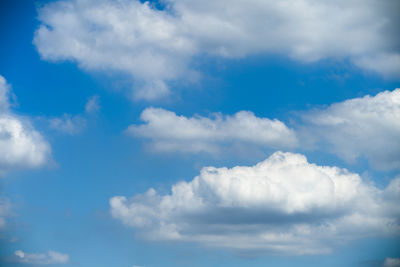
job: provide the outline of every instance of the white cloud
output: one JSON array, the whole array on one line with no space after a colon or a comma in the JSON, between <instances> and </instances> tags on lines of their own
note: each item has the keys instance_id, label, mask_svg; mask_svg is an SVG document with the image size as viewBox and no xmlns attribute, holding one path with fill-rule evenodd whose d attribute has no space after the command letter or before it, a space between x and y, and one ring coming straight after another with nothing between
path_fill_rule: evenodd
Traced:
<instances>
[{"instance_id":1,"label":"white cloud","mask_svg":"<svg viewBox=\"0 0 400 267\"><path fill-rule=\"evenodd\" d=\"M138 234L147 239L155 241L169 240L199 243L206 246L221 247L246 251L264 251L287 254L317 254L330 252L333 246L343 242L365 237L391 235L400 235L399 221L400 211L397 204L400 199L400 177L396 178L383 190L363 182L359 175L337 167L319 166L307 162L305 157L299 154L276 152L266 160L250 167L238 166L230 169L224 168L207 167L202 169L199 176L188 182L180 182L172 186L170 194L160 195L152 188L142 195L136 195L129 199L122 196L117 196L110 199L112 216L127 225L138 229Z\"/></svg>"},{"instance_id":2,"label":"white cloud","mask_svg":"<svg viewBox=\"0 0 400 267\"><path fill-rule=\"evenodd\" d=\"M173 112L158 108L146 108L141 115L141 119L145 123L140 125L132 125L128 128L127 132L132 135L151 139L152 145L156 150L165 151L196 152L219 153L221 150L226 151L234 145L246 146L251 145L273 148L292 147L296 146L297 140L294 132L290 129L282 122L276 119L272 120L265 118L256 117L252 112L242 111L230 116L229 115L213 114L212 118L197 116L190 117L178 116Z\"/></svg>"},{"instance_id":3,"label":"white cloud","mask_svg":"<svg viewBox=\"0 0 400 267\"><path fill-rule=\"evenodd\" d=\"M12 168L28 168L37 167L45 164L50 156L51 151L50 146L44 139L39 132L34 129L28 119L23 117L18 116L12 113L9 109L8 95L10 94L10 87L2 76L0 76L0 173Z\"/></svg>"},{"instance_id":4,"label":"white cloud","mask_svg":"<svg viewBox=\"0 0 400 267\"><path fill-rule=\"evenodd\" d=\"M73 135L79 133L86 127L86 123L87 123L86 119L79 115L73 116L72 116L68 114L64 114L63 117L51 118L49 121L50 128L69 134Z\"/></svg>"},{"instance_id":5,"label":"white cloud","mask_svg":"<svg viewBox=\"0 0 400 267\"><path fill-rule=\"evenodd\" d=\"M46 253L26 253L20 250L18 250L14 252L15 257L15 261L22 263L28 264L39 265L60 264L65 264L69 263L69 255L67 254L61 253L54 251L49 251Z\"/></svg>"},{"instance_id":6,"label":"white cloud","mask_svg":"<svg viewBox=\"0 0 400 267\"><path fill-rule=\"evenodd\" d=\"M10 87L7 83L4 77L0 75L0 113L7 112L8 110L10 105L9 101Z\"/></svg>"},{"instance_id":7,"label":"white cloud","mask_svg":"<svg viewBox=\"0 0 400 267\"><path fill-rule=\"evenodd\" d=\"M350 162L354 161L359 157L366 157L374 167L381 169L387 169L400 168L400 88L393 91L385 91L373 96L368 95L360 98L356 98L333 104L325 109L315 110L304 114L303 117L305 124L301 130L304 138L318 143L319 149L324 149L337 154Z\"/></svg>"},{"instance_id":8,"label":"white cloud","mask_svg":"<svg viewBox=\"0 0 400 267\"><path fill-rule=\"evenodd\" d=\"M400 258L386 258L384 261L383 267L400 267Z\"/></svg>"},{"instance_id":9,"label":"white cloud","mask_svg":"<svg viewBox=\"0 0 400 267\"><path fill-rule=\"evenodd\" d=\"M253 113L245 111L239 112L231 116L217 113L209 117L195 116L191 117L179 116L173 112L158 108L148 108L143 111L140 118L145 123L132 125L126 130L130 135L149 139L153 149L157 151L202 152L215 154L222 153L253 152L263 148L281 149L286 148L322 151L335 154L352 164L359 158L367 158L373 168L383 170L400 169L400 88L392 91L384 91L374 96L367 96L345 100L326 107L300 113L300 120L294 119L292 128L287 127L284 123L276 119L272 120L265 118L256 117Z\"/></svg>"},{"instance_id":10,"label":"white cloud","mask_svg":"<svg viewBox=\"0 0 400 267\"><path fill-rule=\"evenodd\" d=\"M168 0L163 2L166 6L165 10L155 10L148 2L130 1L114 1L70 0L47 4L39 10L39 18L42 24L36 32L34 42L42 58L50 61L65 60L76 61L80 67L89 70L111 70L123 72L132 76L137 86L136 97L151 99L168 95L168 82L176 80L194 80L198 75L193 71L196 57L205 55L226 58L236 58L254 54L280 54L305 63L330 58L341 60L348 59L360 67L390 76L400 77L400 67L398 63L400 38L397 33L399 3L395 1L382 2L378 0L356 1L322 1L304 0L298 1L218 0L205 2L198 0Z\"/></svg>"},{"instance_id":11,"label":"white cloud","mask_svg":"<svg viewBox=\"0 0 400 267\"><path fill-rule=\"evenodd\" d=\"M98 95L94 95L89 98L85 106L85 112L89 114L97 113L100 109L100 97Z\"/></svg>"},{"instance_id":12,"label":"white cloud","mask_svg":"<svg viewBox=\"0 0 400 267\"><path fill-rule=\"evenodd\" d=\"M88 116L97 114L100 109L99 96L95 95L89 98L85 105L85 114L72 115L70 114L64 114L63 116L59 117L48 118L49 127L53 129L67 134L74 135L80 133L87 127L88 121Z\"/></svg>"}]
</instances>

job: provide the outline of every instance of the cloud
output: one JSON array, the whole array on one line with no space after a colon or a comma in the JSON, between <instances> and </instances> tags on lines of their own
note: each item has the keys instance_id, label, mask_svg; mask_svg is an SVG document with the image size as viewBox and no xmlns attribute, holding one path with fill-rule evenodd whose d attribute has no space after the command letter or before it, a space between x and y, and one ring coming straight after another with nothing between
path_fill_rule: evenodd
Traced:
<instances>
[{"instance_id":1,"label":"cloud","mask_svg":"<svg viewBox=\"0 0 400 267\"><path fill-rule=\"evenodd\" d=\"M60 264L65 264L69 263L69 255L67 254L61 253L54 251L49 251L46 253L26 253L20 250L18 250L14 252L14 258L16 262L18 262L28 264L39 265Z\"/></svg>"},{"instance_id":2,"label":"cloud","mask_svg":"<svg viewBox=\"0 0 400 267\"><path fill-rule=\"evenodd\" d=\"M337 167L319 166L308 162L303 155L290 153L276 152L264 161L250 167L238 166L230 169L210 167L203 168L198 176L188 182L183 181L173 185L170 194L160 195L153 189L149 189L145 194L133 196L130 200L123 196L116 196L110 199L111 212L112 216L127 225L138 229L138 235L146 239L156 241L173 241L194 242L207 246L228 248L243 251L266 251L271 253L294 254L312 254L329 253L336 244L355 239L374 236L400 235L399 219L400 211L397 204L400 199L400 177L395 179L384 189L379 189L362 181L359 175Z\"/></svg>"},{"instance_id":3,"label":"cloud","mask_svg":"<svg viewBox=\"0 0 400 267\"><path fill-rule=\"evenodd\" d=\"M227 115L215 114L210 117L193 116L193 117L178 116L173 112L158 108L147 108L142 113L140 118L145 124L137 125L132 125L126 130L130 135L135 136L143 137L151 140L153 148L160 151L167 151L219 153L223 150L226 151L234 145L246 146L250 145L273 148L292 147L297 146L297 140L294 132L290 129L282 122L276 119L272 120L265 118L256 117L252 112L242 111L231 116Z\"/></svg>"},{"instance_id":4,"label":"cloud","mask_svg":"<svg viewBox=\"0 0 400 267\"><path fill-rule=\"evenodd\" d=\"M9 214L11 206L9 200L5 198L0 196L0 230L4 228L6 224L6 218Z\"/></svg>"},{"instance_id":5,"label":"cloud","mask_svg":"<svg viewBox=\"0 0 400 267\"><path fill-rule=\"evenodd\" d=\"M204 152L213 154L252 151L262 148L280 149L284 148L322 151L338 155L350 163L354 163L359 158L367 158L374 169L387 170L400 168L400 88L392 91L384 91L374 96L368 95L339 102L326 107L297 113L301 115L292 119L293 124L291 128L287 127L284 123L276 119L272 120L265 118L256 117L252 112L242 111L232 115L213 114L209 117L194 116L190 117L180 116L170 111L158 108L148 108L143 111L140 118L144 123L129 126L127 131L131 136L149 139L153 149L157 151L174 151L195 153Z\"/></svg>"},{"instance_id":6,"label":"cloud","mask_svg":"<svg viewBox=\"0 0 400 267\"><path fill-rule=\"evenodd\" d=\"M384 260L383 267L400 267L400 258L387 258Z\"/></svg>"},{"instance_id":7,"label":"cloud","mask_svg":"<svg viewBox=\"0 0 400 267\"><path fill-rule=\"evenodd\" d=\"M85 106L85 114L72 115L70 114L64 114L60 117L55 117L47 119L50 128L67 134L74 135L80 133L87 127L88 121L87 116L96 114L100 109L99 96L95 95L89 98Z\"/></svg>"},{"instance_id":8,"label":"cloud","mask_svg":"<svg viewBox=\"0 0 400 267\"><path fill-rule=\"evenodd\" d=\"M9 95L11 90L4 77L0 75L0 113L3 113L8 111L10 105L9 100Z\"/></svg>"},{"instance_id":9,"label":"cloud","mask_svg":"<svg viewBox=\"0 0 400 267\"><path fill-rule=\"evenodd\" d=\"M31 124L28 118L15 115L10 111L8 97L10 93L10 87L2 76L0 76L0 173L12 168L31 168L40 166L45 164L50 156L51 152L50 145L45 140L40 133L35 130Z\"/></svg>"},{"instance_id":10,"label":"cloud","mask_svg":"<svg viewBox=\"0 0 400 267\"><path fill-rule=\"evenodd\" d=\"M79 115L73 116L72 116L68 114L64 114L63 117L49 119L49 122L50 128L69 134L73 135L74 134L80 133L86 126L86 119Z\"/></svg>"},{"instance_id":11,"label":"cloud","mask_svg":"<svg viewBox=\"0 0 400 267\"><path fill-rule=\"evenodd\" d=\"M334 153L342 157L350 162L354 162L359 157L366 157L374 167L380 169L387 169L400 168L400 88L393 91L385 91L373 96L368 95L360 98L356 98L333 104L325 109L317 109L303 114L302 117L304 123L299 131L303 138L316 144L317 149L329 151Z\"/></svg>"},{"instance_id":12,"label":"cloud","mask_svg":"<svg viewBox=\"0 0 400 267\"><path fill-rule=\"evenodd\" d=\"M100 97L98 95L94 95L89 98L85 106L85 112L89 114L97 113L100 109L100 105L99 100L100 102Z\"/></svg>"},{"instance_id":13,"label":"cloud","mask_svg":"<svg viewBox=\"0 0 400 267\"><path fill-rule=\"evenodd\" d=\"M46 5L39 10L40 26L35 33L34 42L42 58L51 61L69 60L77 62L81 68L88 70L116 71L131 75L135 83L137 98L155 99L169 94L169 83L178 80L196 80L199 76L195 67L197 59L203 55L220 58L238 58L259 54L278 54L306 63L327 59L343 60L348 59L361 68L373 71L389 76L400 77L400 67L398 62L400 39L396 33L400 22L395 11L399 9L399 3L395 1L382 2L378 0L356 1L314 1L310 0L294 1L237 1L219 0L206 2L198 0L171 0L163 1L165 9L156 9L149 2L131 1L110 1L73 0L55 2Z\"/></svg>"}]
</instances>

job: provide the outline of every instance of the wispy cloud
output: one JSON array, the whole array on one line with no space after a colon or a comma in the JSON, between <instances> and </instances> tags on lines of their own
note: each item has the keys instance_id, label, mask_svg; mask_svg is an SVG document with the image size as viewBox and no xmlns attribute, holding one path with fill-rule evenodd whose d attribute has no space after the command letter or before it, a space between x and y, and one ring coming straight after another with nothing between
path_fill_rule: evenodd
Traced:
<instances>
[{"instance_id":1,"label":"wispy cloud","mask_svg":"<svg viewBox=\"0 0 400 267\"><path fill-rule=\"evenodd\" d=\"M89 98L85 106L85 112L89 114L97 113L100 109L100 97L98 95L94 95Z\"/></svg>"},{"instance_id":2,"label":"wispy cloud","mask_svg":"<svg viewBox=\"0 0 400 267\"><path fill-rule=\"evenodd\" d=\"M6 218L9 214L11 207L10 203L8 199L0 196L0 230L4 228L6 224Z\"/></svg>"},{"instance_id":3,"label":"wispy cloud","mask_svg":"<svg viewBox=\"0 0 400 267\"><path fill-rule=\"evenodd\" d=\"M14 254L14 260L17 262L26 264L37 265L63 264L65 264L69 263L70 259L68 254L66 254L54 251L49 251L46 253L27 253L20 250L16 250Z\"/></svg>"},{"instance_id":4,"label":"wispy cloud","mask_svg":"<svg viewBox=\"0 0 400 267\"><path fill-rule=\"evenodd\" d=\"M387 258L384 260L383 267L400 267L400 258Z\"/></svg>"},{"instance_id":5,"label":"wispy cloud","mask_svg":"<svg viewBox=\"0 0 400 267\"><path fill-rule=\"evenodd\" d=\"M99 96L95 95L90 97L85 105L85 113L83 114L72 115L67 113L60 117L56 117L46 118L49 124L49 128L68 134L73 135L78 134L85 130L87 126L88 122L88 116L95 114L100 110Z\"/></svg>"}]
</instances>

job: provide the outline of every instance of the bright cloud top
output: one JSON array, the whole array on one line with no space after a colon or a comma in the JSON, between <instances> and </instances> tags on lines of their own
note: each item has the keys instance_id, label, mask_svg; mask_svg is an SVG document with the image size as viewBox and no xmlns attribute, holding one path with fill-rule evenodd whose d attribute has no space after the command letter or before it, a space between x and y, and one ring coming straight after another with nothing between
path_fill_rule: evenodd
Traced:
<instances>
[{"instance_id":1,"label":"bright cloud top","mask_svg":"<svg viewBox=\"0 0 400 267\"><path fill-rule=\"evenodd\" d=\"M17 168L21 167L26 168L36 167L45 164L51 153L50 145L46 142L39 132L34 129L27 118L20 117L13 114L9 109L9 103L8 99L10 92L10 87L2 76L0 76L0 173L10 168Z\"/></svg>"},{"instance_id":2,"label":"bright cloud top","mask_svg":"<svg viewBox=\"0 0 400 267\"><path fill-rule=\"evenodd\" d=\"M400 88L393 91L385 91L373 96L368 95L361 98L355 98L334 104L325 109L311 111L303 116L305 123L303 130L306 134L306 138L327 145L327 150L335 153L349 161L353 161L360 156L367 157L375 168L386 169L400 168Z\"/></svg>"},{"instance_id":3,"label":"bright cloud top","mask_svg":"<svg viewBox=\"0 0 400 267\"><path fill-rule=\"evenodd\" d=\"M20 250L18 250L14 252L15 257L15 261L22 263L36 265L40 265L61 264L65 264L69 263L69 255L67 254L62 253L54 251L49 251L46 253L26 253Z\"/></svg>"},{"instance_id":4,"label":"bright cloud top","mask_svg":"<svg viewBox=\"0 0 400 267\"><path fill-rule=\"evenodd\" d=\"M195 242L203 245L253 251L268 251L273 253L294 254L316 254L329 252L336 243L369 236L400 235L399 217L400 211L397 204L400 199L400 178L394 179L384 191L362 181L358 175L336 167L318 166L307 162L306 158L299 154L276 152L266 160L250 167L237 166L231 169L210 167L203 168L199 176L188 182L180 182L172 186L171 194L160 195L153 189L148 190L145 194L133 196L130 200L122 196L110 198L111 212L114 218L121 220L124 224L137 228L144 238L157 241L167 240Z\"/></svg>"},{"instance_id":5,"label":"bright cloud top","mask_svg":"<svg viewBox=\"0 0 400 267\"><path fill-rule=\"evenodd\" d=\"M155 149L161 151L200 152L219 153L222 148L228 149L235 145L242 146L251 144L271 148L294 147L297 143L296 134L282 122L278 120L271 120L267 118L260 118L255 116L252 112L242 111L231 116L227 115L215 114L211 118L198 116L188 117L177 115L173 112L158 108L147 108L142 113L140 119L146 123L139 125L131 125L127 131L130 135L148 138L152 140L152 144Z\"/></svg>"},{"instance_id":6,"label":"bright cloud top","mask_svg":"<svg viewBox=\"0 0 400 267\"><path fill-rule=\"evenodd\" d=\"M138 1L114 1L70 0L48 4L39 10L39 18L42 24L36 32L34 42L42 58L48 60L74 60L83 68L90 70L112 70L130 74L135 81L137 88L136 97L151 99L166 95L169 91L168 82L178 80L195 80L197 76L193 66L196 56L205 55L226 58L236 58L254 54L280 54L304 62L310 62L330 58L341 60L348 59L361 68L378 72L388 76L400 76L400 53L398 49L400 42L396 29L399 21L396 11L399 7L399 3L395 1L384 2L378 0L356 1L314 1L310 0L294 1L265 1L219 0L206 2L198 0L168 0L163 2L166 6L164 10L158 10L150 6L148 2L142 3Z\"/></svg>"}]
</instances>

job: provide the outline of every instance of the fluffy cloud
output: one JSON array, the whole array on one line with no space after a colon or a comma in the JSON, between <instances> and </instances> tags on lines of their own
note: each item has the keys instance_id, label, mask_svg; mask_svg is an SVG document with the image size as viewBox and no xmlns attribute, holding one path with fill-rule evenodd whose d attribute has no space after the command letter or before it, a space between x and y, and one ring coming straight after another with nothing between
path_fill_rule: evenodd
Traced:
<instances>
[{"instance_id":1,"label":"fluffy cloud","mask_svg":"<svg viewBox=\"0 0 400 267\"><path fill-rule=\"evenodd\" d=\"M350 162L361 156L368 158L373 166L380 169L385 169L400 168L400 88L393 91L385 91L373 96L368 95L360 98L355 98L334 104L324 109L311 111L303 115L304 123L302 130L305 138L318 144L319 149L323 148L337 154Z\"/></svg>"},{"instance_id":2,"label":"fluffy cloud","mask_svg":"<svg viewBox=\"0 0 400 267\"><path fill-rule=\"evenodd\" d=\"M383 190L362 181L358 175L336 167L318 166L307 162L306 158L299 154L276 152L266 160L250 167L238 166L230 169L210 167L203 168L199 176L188 182L180 182L172 186L170 194L160 195L153 189L148 190L145 194L133 196L130 200L122 196L117 196L110 199L112 216L127 225L139 229L138 233L147 239L157 241L167 240L193 242L208 246L221 247L246 251L265 251L273 253L296 254L310 254L329 253L334 245L342 242L364 237L400 234L399 216L400 210L397 204L400 199L400 177L395 179Z\"/></svg>"},{"instance_id":3,"label":"fluffy cloud","mask_svg":"<svg viewBox=\"0 0 400 267\"><path fill-rule=\"evenodd\" d=\"M12 113L9 109L9 104L8 97L10 93L10 86L8 86L4 78L0 75L0 174L6 170L12 168L17 168L21 167L26 168L36 167L45 164L50 155L51 150L49 144L44 139L39 132L34 129L27 118L20 117Z\"/></svg>"},{"instance_id":4,"label":"fluffy cloud","mask_svg":"<svg viewBox=\"0 0 400 267\"><path fill-rule=\"evenodd\" d=\"M153 147L157 150L166 151L199 152L218 153L221 149L226 150L234 145L254 145L271 148L294 147L298 143L294 132L279 120L272 120L265 118L258 118L252 112L242 111L230 116L224 116L220 114L214 114L211 118L196 116L188 118L183 116L178 116L173 112L158 108L146 108L141 115L141 120L146 123L139 125L132 125L128 128L127 132L132 135L151 139Z\"/></svg>"},{"instance_id":5,"label":"fluffy cloud","mask_svg":"<svg viewBox=\"0 0 400 267\"><path fill-rule=\"evenodd\" d=\"M382 2L378 0L356 1L315 1L311 0L291 1L265 1L219 0L206 2L198 0L173 0L161 1L165 6L163 10L154 8L147 2L121 0L117 1L70 0L50 3L39 10L39 18L42 24L35 33L34 42L42 58L50 61L65 60L76 61L81 68L92 70L111 70L125 73L132 76L136 84L136 97L150 99L163 96L169 93L168 82L176 80L196 80L198 75L194 69L196 57L204 55L226 58L236 58L254 54L280 54L305 63L330 58L341 60L348 59L359 67L389 76L400 76L400 66L398 62L400 41L396 29L400 22L395 11L399 9L399 3L395 1Z\"/></svg>"},{"instance_id":6,"label":"fluffy cloud","mask_svg":"<svg viewBox=\"0 0 400 267\"><path fill-rule=\"evenodd\" d=\"M289 128L283 123L278 120L272 120L256 117L253 113L242 111L230 116L225 116L217 114L210 118L198 116L189 117L179 116L172 112L163 109L149 108L144 110L140 116L144 124L131 125L127 130L132 136L150 139L152 147L158 151L202 152L213 153L226 152L236 148L243 152L259 148L271 148L275 149L288 148L312 149L335 154L351 163L362 157L368 159L374 168L384 170L396 169L400 168L400 88L392 91L384 91L374 96L367 96L356 98L333 104L325 108L317 109L301 113L300 120L296 118L293 127Z\"/></svg>"},{"instance_id":7,"label":"fluffy cloud","mask_svg":"<svg viewBox=\"0 0 400 267\"><path fill-rule=\"evenodd\" d=\"M14 254L15 258L14 258L16 262L18 262L28 264L39 265L60 264L65 264L69 263L69 257L67 254L61 253L54 251L49 251L46 253L40 254L42 253L26 253L20 250L16 250Z\"/></svg>"}]
</instances>

